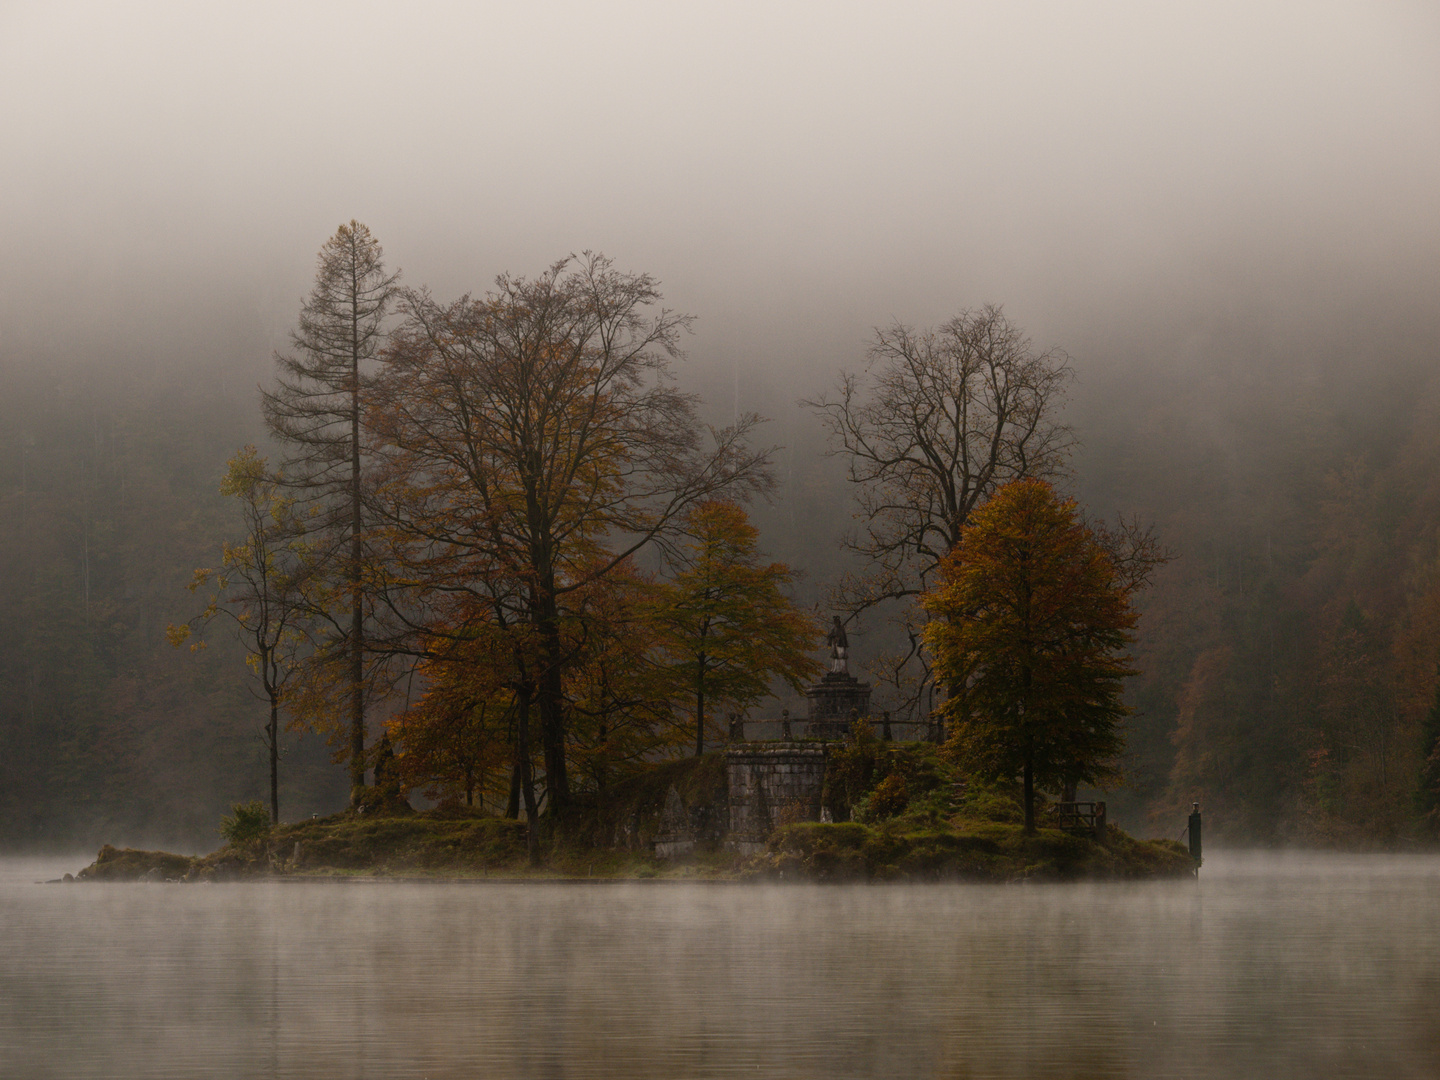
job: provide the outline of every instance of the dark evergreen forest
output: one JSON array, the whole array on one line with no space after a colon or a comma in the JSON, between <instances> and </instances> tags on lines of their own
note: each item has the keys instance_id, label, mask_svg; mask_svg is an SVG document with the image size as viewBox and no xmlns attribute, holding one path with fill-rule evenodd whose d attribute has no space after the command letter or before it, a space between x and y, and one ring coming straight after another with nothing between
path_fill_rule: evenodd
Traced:
<instances>
[{"instance_id":1,"label":"dark evergreen forest","mask_svg":"<svg viewBox=\"0 0 1440 1080\"><path fill-rule=\"evenodd\" d=\"M260 427L253 396L170 378L117 378L95 364L40 370L3 369L0 402L5 447L0 462L0 605L0 658L0 834L7 849L91 847L110 838L125 842L213 847L218 817L231 802L256 796L266 771L258 733L262 704L251 695L239 646L218 635L214 648L193 655L167 646L163 626L197 602L184 588L194 569L215 562L221 540L233 533L233 511L216 489L226 459ZM344 793L344 781L319 739L292 739L282 776L291 815L330 809Z\"/></svg>"}]
</instances>

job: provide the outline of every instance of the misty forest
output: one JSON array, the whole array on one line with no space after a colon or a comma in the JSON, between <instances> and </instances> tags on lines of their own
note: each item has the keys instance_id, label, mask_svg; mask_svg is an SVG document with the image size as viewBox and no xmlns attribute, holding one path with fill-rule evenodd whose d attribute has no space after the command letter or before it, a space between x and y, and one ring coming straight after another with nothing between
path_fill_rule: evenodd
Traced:
<instances>
[{"instance_id":1,"label":"misty forest","mask_svg":"<svg viewBox=\"0 0 1440 1080\"><path fill-rule=\"evenodd\" d=\"M593 794L614 778L722 741L725 708L771 717L822 667L824 614L841 611L882 708L934 738L944 729L912 598L958 538L950 529L1010 480L1036 476L1080 496L1099 530L1145 549L1121 756L1105 782L1112 805L1137 828L1179 820L1192 800L1204 801L1218 834L1233 841L1381 845L1433 837L1440 803L1440 550L1440 388L1429 357L1356 320L1280 363L1260 333L1237 318L1211 365L1155 384L1031 342L999 306L959 311L938 328L879 325L864 352L776 419L718 408L686 390L682 348L691 317L666 308L657 281L587 252L447 301L402 285L366 226L352 221L326 241L295 327L261 388L155 377L118 379L78 359L47 376L6 368L5 549L4 836L17 848L143 835L200 844L230 803L270 798L268 760L275 753L279 815L290 820L372 798L378 780L528 818ZM711 717L696 698L693 610L719 558L766 596L760 621L710 648ZM945 452L946 423L917 427L908 415L927 403L965 419L972 426L942 469L892 469L906 449ZM509 422L529 417L549 440L529 444ZM568 488L537 526L544 485Z\"/></svg>"},{"instance_id":2,"label":"misty forest","mask_svg":"<svg viewBox=\"0 0 1440 1080\"><path fill-rule=\"evenodd\" d=\"M759 37L715 14L663 31L664 50L579 11L546 30L556 80L521 102L522 54L498 44L541 32L508 16L440 43L386 17L337 30L316 13L297 16L296 43L333 32L365 51L390 38L414 85L377 98L364 138L291 110L291 91L243 57L271 56L306 102L336 104L332 65L236 17L214 36L238 44L204 60L189 22L163 26L127 55L85 31L85 76L125 93L67 90L46 65L75 28L20 13L6 49L7 253L0 288L0 843L12 851L92 849L102 842L208 851L223 813L255 800L287 822L404 798L455 802L530 821L590 805L626 777L725 744L733 721L799 716L832 654L825 635L838 615L854 672L905 739L945 741L982 701L943 629L981 595L950 556L969 520L1015 483L1035 481L1105 549L1129 608L1112 616L1104 737L1041 786L1054 797L1081 787L1132 833L1175 837L1195 801L1223 843L1391 848L1432 842L1440 831L1440 317L1436 305L1434 74L1405 19L1336 12L1301 28L1279 7L1232 35L1219 19L1117 20L1100 36L1071 13L1054 26L990 11L974 31L1008 45L951 65L949 23L904 36L873 11L842 32L792 11ZM614 51L608 104L581 76L592 37ZM446 85L491 126L454 127ZM132 78L131 64L172 72L173 84ZM1034 61L1036 106L1012 81Z\"/></svg>"}]
</instances>

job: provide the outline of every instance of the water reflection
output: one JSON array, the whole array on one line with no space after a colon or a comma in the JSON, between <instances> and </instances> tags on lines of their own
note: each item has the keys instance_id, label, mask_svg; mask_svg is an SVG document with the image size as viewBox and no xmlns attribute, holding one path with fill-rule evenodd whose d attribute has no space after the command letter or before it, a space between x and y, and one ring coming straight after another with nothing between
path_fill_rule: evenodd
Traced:
<instances>
[{"instance_id":1,"label":"water reflection","mask_svg":"<svg viewBox=\"0 0 1440 1080\"><path fill-rule=\"evenodd\" d=\"M1434 1076L1440 1065L1440 858L1214 858L1200 883L1048 887L744 887L665 885L31 885L48 869L10 862L0 872L0 1074L9 1077L802 1077L843 1076L1039 1077Z\"/></svg>"}]
</instances>

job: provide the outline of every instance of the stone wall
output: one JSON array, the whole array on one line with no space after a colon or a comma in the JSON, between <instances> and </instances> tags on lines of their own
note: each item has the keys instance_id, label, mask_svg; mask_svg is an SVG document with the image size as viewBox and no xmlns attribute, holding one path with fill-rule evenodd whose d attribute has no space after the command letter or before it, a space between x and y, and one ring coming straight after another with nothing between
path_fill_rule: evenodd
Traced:
<instances>
[{"instance_id":1,"label":"stone wall","mask_svg":"<svg viewBox=\"0 0 1440 1080\"><path fill-rule=\"evenodd\" d=\"M745 853L758 851L774 828L797 821L819 820L827 754L823 745L783 743L752 743L733 745L726 754L729 818L727 846Z\"/></svg>"}]
</instances>

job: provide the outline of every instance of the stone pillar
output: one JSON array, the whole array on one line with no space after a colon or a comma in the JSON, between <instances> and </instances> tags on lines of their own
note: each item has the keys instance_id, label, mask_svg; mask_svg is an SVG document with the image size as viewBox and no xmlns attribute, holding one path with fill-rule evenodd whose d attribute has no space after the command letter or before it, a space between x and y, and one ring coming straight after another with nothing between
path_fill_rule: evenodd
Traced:
<instances>
[{"instance_id":1,"label":"stone pillar","mask_svg":"<svg viewBox=\"0 0 1440 1080\"><path fill-rule=\"evenodd\" d=\"M859 681L847 673L831 672L805 691L809 704L809 719L808 732L811 738L840 739L849 733L853 717L869 716L870 707L871 683Z\"/></svg>"}]
</instances>

